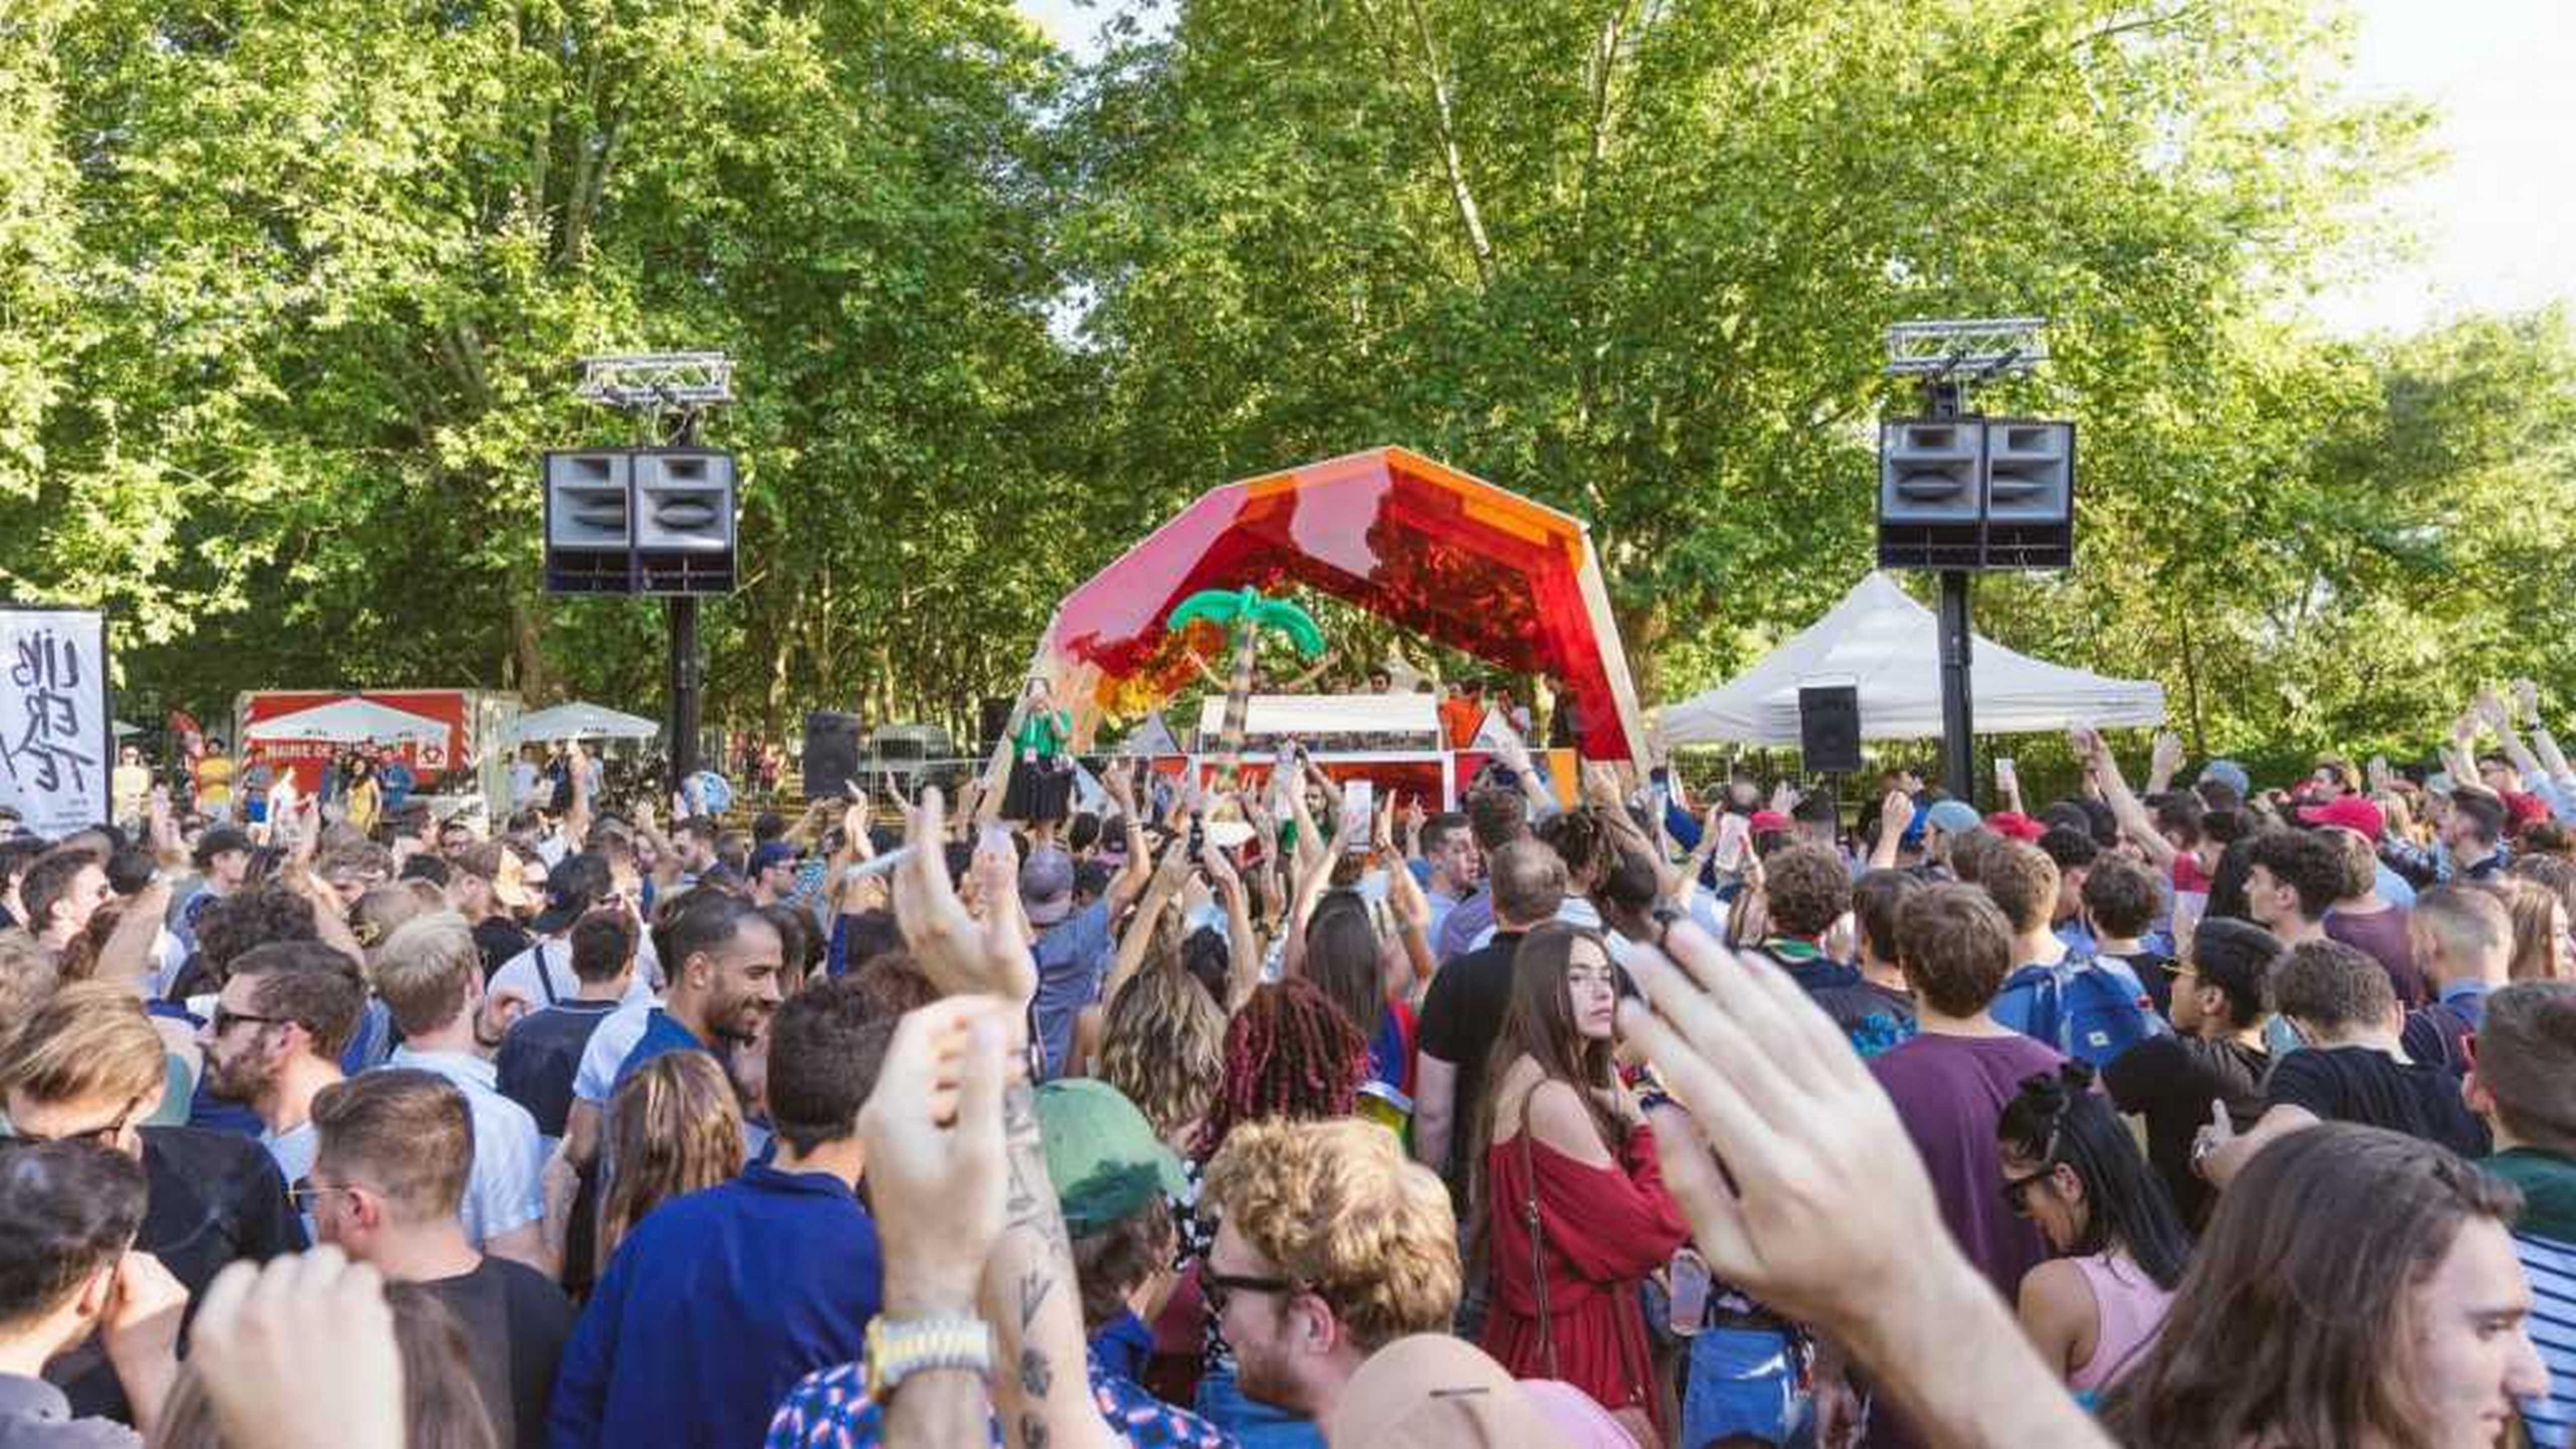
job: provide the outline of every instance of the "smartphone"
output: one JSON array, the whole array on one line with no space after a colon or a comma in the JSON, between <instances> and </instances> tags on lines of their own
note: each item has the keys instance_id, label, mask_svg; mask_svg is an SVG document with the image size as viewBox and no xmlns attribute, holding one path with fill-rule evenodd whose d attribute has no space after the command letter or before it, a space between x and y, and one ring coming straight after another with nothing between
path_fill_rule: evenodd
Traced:
<instances>
[{"instance_id":1,"label":"smartphone","mask_svg":"<svg viewBox=\"0 0 2576 1449\"><path fill-rule=\"evenodd\" d=\"M1374 786L1372 780L1358 779L1342 783L1342 833L1345 839L1347 853L1363 853L1370 849L1374 818Z\"/></svg>"},{"instance_id":2,"label":"smartphone","mask_svg":"<svg viewBox=\"0 0 2576 1449\"><path fill-rule=\"evenodd\" d=\"M1714 851L1715 864L1719 870L1730 871L1737 869L1743 860L1750 834L1750 819L1744 815L1730 812L1720 816L1718 841Z\"/></svg>"},{"instance_id":3,"label":"smartphone","mask_svg":"<svg viewBox=\"0 0 2576 1449\"><path fill-rule=\"evenodd\" d=\"M2015 761L2010 757L1996 757L1993 762L1993 767L1998 790L2007 790L2015 787L2017 780Z\"/></svg>"}]
</instances>

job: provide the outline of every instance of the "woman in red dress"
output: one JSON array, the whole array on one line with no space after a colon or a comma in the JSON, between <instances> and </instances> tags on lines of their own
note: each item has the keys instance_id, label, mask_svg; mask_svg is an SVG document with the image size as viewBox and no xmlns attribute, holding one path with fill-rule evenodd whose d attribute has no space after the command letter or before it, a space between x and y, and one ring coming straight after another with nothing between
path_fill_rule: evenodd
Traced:
<instances>
[{"instance_id":1,"label":"woman in red dress","mask_svg":"<svg viewBox=\"0 0 2576 1449\"><path fill-rule=\"evenodd\" d=\"M1640 1296L1641 1281L1667 1262L1688 1235L1688 1222L1662 1183L1651 1131L1613 1066L1615 976L1600 936L1568 925L1550 925L1529 933L1516 952L1513 992L1493 1058L1480 1212L1493 1293L1482 1346L1516 1377L1564 1380L1592 1396L1645 1444L1661 1443L1653 1370Z\"/></svg>"}]
</instances>

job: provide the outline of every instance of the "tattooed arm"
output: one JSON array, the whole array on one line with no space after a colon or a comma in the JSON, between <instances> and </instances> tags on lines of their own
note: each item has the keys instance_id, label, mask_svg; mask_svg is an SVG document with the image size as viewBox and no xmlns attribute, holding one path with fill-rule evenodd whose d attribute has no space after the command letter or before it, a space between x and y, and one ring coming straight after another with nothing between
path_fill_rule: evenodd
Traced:
<instances>
[{"instance_id":1,"label":"tattooed arm","mask_svg":"<svg viewBox=\"0 0 2576 1449\"><path fill-rule=\"evenodd\" d=\"M995 1331L993 1394L995 1408L1012 1449L1109 1449L1118 1443L1091 1395L1079 1292L1064 1224L1046 1171L1031 1085L1019 1080L1004 1089L1003 1118L1008 1181L1003 1231L987 1263L983 1286L985 1318Z\"/></svg>"}]
</instances>

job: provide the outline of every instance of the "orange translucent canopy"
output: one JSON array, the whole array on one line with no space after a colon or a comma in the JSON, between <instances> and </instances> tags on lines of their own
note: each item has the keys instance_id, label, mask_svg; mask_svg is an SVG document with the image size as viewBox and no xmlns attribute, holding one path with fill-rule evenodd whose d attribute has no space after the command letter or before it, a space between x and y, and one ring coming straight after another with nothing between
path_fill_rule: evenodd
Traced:
<instances>
[{"instance_id":1,"label":"orange translucent canopy","mask_svg":"<svg viewBox=\"0 0 2576 1449\"><path fill-rule=\"evenodd\" d=\"M1039 668L1068 686L1082 736L1102 713L1131 718L1161 704L1197 675L1186 654L1193 649L1222 669L1227 646L1220 630L1195 624L1187 638L1174 636L1163 623L1179 601L1200 590L1254 587L1276 595L1304 586L1347 602L1507 672L1546 675L1577 711L1582 755L1593 760L1636 759L1643 738L1630 676L1594 553L1581 521L1401 448L1383 447L1229 484L1211 491L1074 591L1061 604L1042 647Z\"/></svg>"}]
</instances>

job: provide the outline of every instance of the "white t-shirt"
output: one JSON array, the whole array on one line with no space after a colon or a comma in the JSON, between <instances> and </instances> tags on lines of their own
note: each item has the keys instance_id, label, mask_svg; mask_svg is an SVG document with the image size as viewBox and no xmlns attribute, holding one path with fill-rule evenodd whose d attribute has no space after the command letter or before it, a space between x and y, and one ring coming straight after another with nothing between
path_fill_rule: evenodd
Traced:
<instances>
[{"instance_id":1,"label":"white t-shirt","mask_svg":"<svg viewBox=\"0 0 2576 1449\"><path fill-rule=\"evenodd\" d=\"M514 804L523 806L532 802L540 777L540 771L534 763L523 758L513 765L511 776Z\"/></svg>"},{"instance_id":2,"label":"white t-shirt","mask_svg":"<svg viewBox=\"0 0 2576 1449\"><path fill-rule=\"evenodd\" d=\"M565 937L540 937L530 947L502 964L489 983L489 992L514 991L537 1009L578 996L582 984L572 968L570 944ZM623 1001L630 1002L653 995L653 983L661 979L660 963L648 932L639 936L637 966ZM545 965L541 981L538 963L541 958Z\"/></svg>"},{"instance_id":3,"label":"white t-shirt","mask_svg":"<svg viewBox=\"0 0 2576 1449\"><path fill-rule=\"evenodd\" d=\"M650 994L639 1000L630 997L594 1029L578 1067L574 1084L574 1099L605 1108L615 1085L617 1073L644 1033L650 1011L661 1003Z\"/></svg>"}]
</instances>

